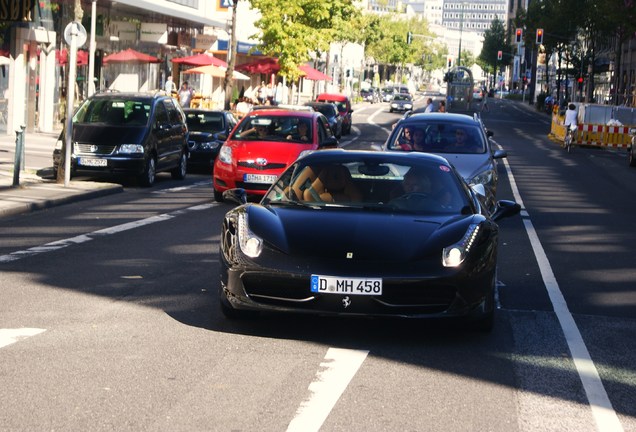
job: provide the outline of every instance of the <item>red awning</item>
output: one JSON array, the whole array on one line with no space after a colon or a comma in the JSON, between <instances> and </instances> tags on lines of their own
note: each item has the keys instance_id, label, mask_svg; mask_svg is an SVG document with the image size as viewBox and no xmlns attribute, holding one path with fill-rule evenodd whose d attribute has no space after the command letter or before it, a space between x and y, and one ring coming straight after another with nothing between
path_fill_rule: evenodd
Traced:
<instances>
[{"instance_id":1,"label":"red awning","mask_svg":"<svg viewBox=\"0 0 636 432\"><path fill-rule=\"evenodd\" d=\"M211 65L223 67L227 67L228 66L226 62L214 56L209 54L202 53L200 54L185 57L173 58L171 62L192 66L204 66Z\"/></svg>"},{"instance_id":2,"label":"red awning","mask_svg":"<svg viewBox=\"0 0 636 432\"><path fill-rule=\"evenodd\" d=\"M281 69L276 58L264 58L253 62L241 64L236 66L235 69L239 71L254 74L265 74L276 73ZM303 74L304 78L312 80L331 80L331 77L306 64L298 66Z\"/></svg>"},{"instance_id":3,"label":"red awning","mask_svg":"<svg viewBox=\"0 0 636 432\"><path fill-rule=\"evenodd\" d=\"M144 53L139 52L130 48L125 50L109 55L103 59L103 63L159 63L162 61L157 58Z\"/></svg>"},{"instance_id":4,"label":"red awning","mask_svg":"<svg viewBox=\"0 0 636 432\"><path fill-rule=\"evenodd\" d=\"M67 65L68 61L69 52L65 49L63 50L56 50L55 54L57 63L61 65ZM77 52L77 65L80 66L84 65L88 65L89 61L89 51L79 50Z\"/></svg>"},{"instance_id":5,"label":"red awning","mask_svg":"<svg viewBox=\"0 0 636 432\"><path fill-rule=\"evenodd\" d=\"M308 65L302 65L298 68L305 73L304 79L307 79L317 81L330 81L332 78L324 73Z\"/></svg>"}]
</instances>

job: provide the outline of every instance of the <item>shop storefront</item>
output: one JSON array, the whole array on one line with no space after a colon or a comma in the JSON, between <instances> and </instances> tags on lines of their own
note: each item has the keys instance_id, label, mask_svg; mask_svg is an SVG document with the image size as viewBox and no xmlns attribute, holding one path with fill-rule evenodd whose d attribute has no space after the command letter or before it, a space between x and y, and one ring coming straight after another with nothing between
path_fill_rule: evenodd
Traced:
<instances>
[{"instance_id":1,"label":"shop storefront","mask_svg":"<svg viewBox=\"0 0 636 432\"><path fill-rule=\"evenodd\" d=\"M168 74L173 73L171 58L192 54L197 36L225 28L229 14L223 0L208 2L193 0L122 0L115 2L108 0L95 0L81 2L83 14L81 21L88 34L95 33L93 79L95 91L114 90L150 91L161 88ZM22 124L28 131L52 132L62 127L65 115L68 62L68 47L64 40L64 28L75 19L75 0L51 0L28 2L21 8L29 11L23 15L0 16L0 20L7 28L0 54L0 80L1 100L0 133L13 134ZM79 48L75 88L76 104L90 94L90 37L85 45ZM158 58L159 62L102 62L108 55L129 49ZM95 10L95 20L90 18ZM96 28L90 29L93 21Z\"/></svg>"}]
</instances>

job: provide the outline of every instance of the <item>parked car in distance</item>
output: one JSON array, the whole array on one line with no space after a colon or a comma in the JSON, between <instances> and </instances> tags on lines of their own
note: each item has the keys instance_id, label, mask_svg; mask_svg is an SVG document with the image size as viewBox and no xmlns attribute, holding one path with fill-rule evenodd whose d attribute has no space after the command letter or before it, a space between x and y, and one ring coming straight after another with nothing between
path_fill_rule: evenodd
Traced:
<instances>
[{"instance_id":1,"label":"parked car in distance","mask_svg":"<svg viewBox=\"0 0 636 432\"><path fill-rule=\"evenodd\" d=\"M187 171L188 147L188 130L184 113L177 101L163 92L147 93L130 93L108 92L97 94L84 101L73 116L73 127L71 159L71 175L81 172L94 173L119 174L136 177L141 186L150 186L154 184L158 172L169 171L174 179L184 179ZM56 174L59 167L65 135L64 130L59 138L53 153L53 167Z\"/></svg>"},{"instance_id":2,"label":"parked car in distance","mask_svg":"<svg viewBox=\"0 0 636 432\"><path fill-rule=\"evenodd\" d=\"M474 102L481 102L483 98L483 92L482 90L478 88L474 88L473 90L472 99Z\"/></svg>"},{"instance_id":3,"label":"parked car in distance","mask_svg":"<svg viewBox=\"0 0 636 432\"><path fill-rule=\"evenodd\" d=\"M383 103L384 102L390 102L393 98L393 96L395 92L393 88L394 87L386 87L381 90L381 95Z\"/></svg>"},{"instance_id":4,"label":"parked car in distance","mask_svg":"<svg viewBox=\"0 0 636 432\"><path fill-rule=\"evenodd\" d=\"M230 111L216 110L196 109L188 108L184 110L189 131L188 147L189 153L188 166L195 168L212 169L214 161L217 156L222 145L238 122L238 121Z\"/></svg>"},{"instance_id":5,"label":"parked car in distance","mask_svg":"<svg viewBox=\"0 0 636 432\"><path fill-rule=\"evenodd\" d=\"M364 316L397 318L463 320L469 329L488 331L492 328L496 309L495 298L498 240L497 220L518 214L521 207L512 201L500 201L494 214L483 208L480 194L482 187L470 188L446 159L435 155L337 149L314 152L296 161L282 174L259 203L247 203L244 191L235 189L224 192L225 199L241 205L230 210L223 219L220 249L220 276L219 299L221 311L229 318L239 318L259 312L286 313L358 317Z\"/></svg>"},{"instance_id":6,"label":"parked car in distance","mask_svg":"<svg viewBox=\"0 0 636 432\"><path fill-rule=\"evenodd\" d=\"M342 130L343 118L341 117L336 105L334 103L324 102L307 102L306 105L321 113L326 117L333 132L336 137L340 139L342 135Z\"/></svg>"},{"instance_id":7,"label":"parked car in distance","mask_svg":"<svg viewBox=\"0 0 636 432\"><path fill-rule=\"evenodd\" d=\"M351 134L352 120L352 115L353 111L351 107L351 103L349 99L346 95L335 93L321 93L316 97L316 102L328 102L335 103L341 116L343 118L342 135Z\"/></svg>"},{"instance_id":8,"label":"parked car in distance","mask_svg":"<svg viewBox=\"0 0 636 432\"><path fill-rule=\"evenodd\" d=\"M487 131L478 116L473 117L462 114L433 112L406 115L396 124L382 149L390 151L424 152L437 154L447 159L457 170L470 186L481 184L484 188L485 203L488 209L492 211L496 204L496 198L498 175L496 160L507 157L506 151L493 148L490 138L494 135L492 131ZM413 140L415 136L422 137L420 141Z\"/></svg>"},{"instance_id":9,"label":"parked car in distance","mask_svg":"<svg viewBox=\"0 0 636 432\"><path fill-rule=\"evenodd\" d=\"M372 88L368 88L370 89L364 89L360 90L360 94L361 98L365 101L373 104L379 101L378 96L374 89Z\"/></svg>"},{"instance_id":10,"label":"parked car in distance","mask_svg":"<svg viewBox=\"0 0 636 432\"><path fill-rule=\"evenodd\" d=\"M391 113L396 111L399 112L403 112L408 111L413 109L413 101L410 95L401 93L395 93L390 103L390 109L389 109Z\"/></svg>"},{"instance_id":11,"label":"parked car in distance","mask_svg":"<svg viewBox=\"0 0 636 432\"><path fill-rule=\"evenodd\" d=\"M215 162L213 173L214 196L217 201L223 201L223 192L229 189L242 188L249 195L262 196L285 168L301 156L318 149L338 146L338 142L324 115L316 111L277 109L252 111L242 119L223 145Z\"/></svg>"}]
</instances>

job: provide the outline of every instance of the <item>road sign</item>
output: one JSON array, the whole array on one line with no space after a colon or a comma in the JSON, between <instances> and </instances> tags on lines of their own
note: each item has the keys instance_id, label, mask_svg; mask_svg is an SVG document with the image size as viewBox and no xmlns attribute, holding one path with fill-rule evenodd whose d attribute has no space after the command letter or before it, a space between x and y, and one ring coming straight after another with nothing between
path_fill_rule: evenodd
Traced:
<instances>
[{"instance_id":1,"label":"road sign","mask_svg":"<svg viewBox=\"0 0 636 432\"><path fill-rule=\"evenodd\" d=\"M87 39L87 32L83 25L80 22L74 21L69 23L66 27L64 31L64 38L67 44L71 46L72 38L75 35L77 47L81 47L86 43Z\"/></svg>"}]
</instances>

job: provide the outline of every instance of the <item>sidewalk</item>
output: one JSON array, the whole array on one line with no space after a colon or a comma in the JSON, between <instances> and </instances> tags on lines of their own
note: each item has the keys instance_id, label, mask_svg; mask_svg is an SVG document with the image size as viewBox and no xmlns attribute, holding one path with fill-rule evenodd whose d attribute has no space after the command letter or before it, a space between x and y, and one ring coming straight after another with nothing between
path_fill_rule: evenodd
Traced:
<instances>
[{"instance_id":1,"label":"sidewalk","mask_svg":"<svg viewBox=\"0 0 636 432\"><path fill-rule=\"evenodd\" d=\"M15 216L20 214L52 207L63 204L93 198L123 191L123 187L118 184L88 181L70 181L67 188L63 183L57 183L52 176L52 168L50 163L43 167L26 164L26 169L20 172L18 186L14 186L13 155L10 161L7 155L0 164L0 218ZM55 140L51 134L43 134L34 133L25 135L25 147L30 142ZM15 144L15 135L3 135L0 140L5 145Z\"/></svg>"}]
</instances>

